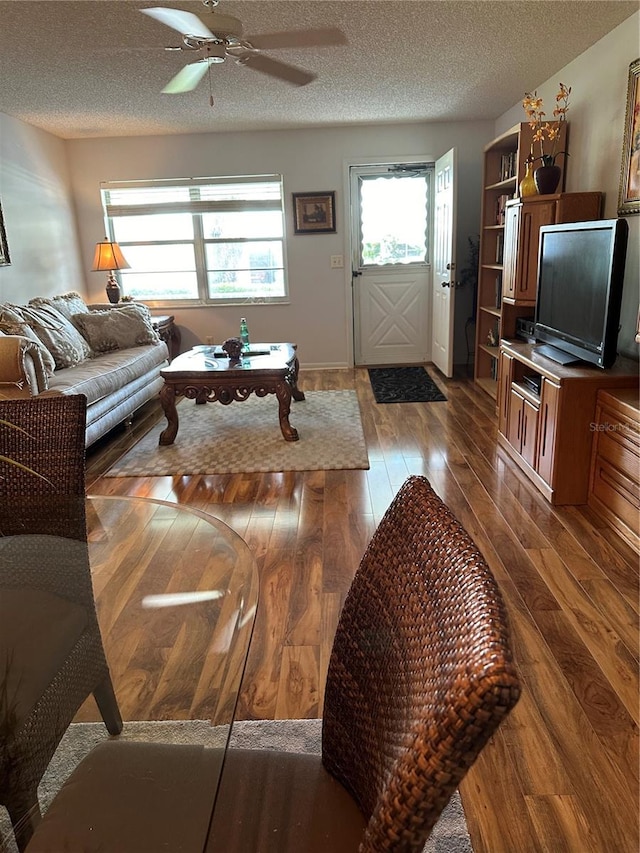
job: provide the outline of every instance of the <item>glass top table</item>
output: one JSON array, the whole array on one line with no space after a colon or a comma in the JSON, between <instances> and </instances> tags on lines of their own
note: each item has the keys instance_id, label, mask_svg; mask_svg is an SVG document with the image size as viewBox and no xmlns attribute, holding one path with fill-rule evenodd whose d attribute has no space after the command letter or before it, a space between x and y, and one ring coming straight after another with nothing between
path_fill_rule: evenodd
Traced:
<instances>
[{"instance_id":1,"label":"glass top table","mask_svg":"<svg viewBox=\"0 0 640 853\"><path fill-rule=\"evenodd\" d=\"M68 821L71 837L82 847L81 835L76 836L78 808L74 798L80 786L83 798L99 815L109 813L109 796L131 782L131 756L143 756L141 778L146 785L155 772L150 800L151 819L140 818L145 831L165 833L160 815L171 813L166 826L181 833L185 853L200 853L211 820L253 628L258 598L258 578L253 554L242 538L219 519L183 506L148 498L89 496L86 503L89 558L97 612L105 653L124 725L121 736L110 740L92 696L84 702L65 738L76 738L89 728L91 736L80 750L75 743L72 765L76 766L90 749L91 756L103 754L95 770L53 803L54 820L41 823L34 839L36 850L52 850L48 824L52 824L54 846L69 835L57 835ZM127 839L131 830L117 827L127 819L107 819L104 849L127 850L111 833L121 831ZM131 803L144 800L137 782L132 785ZM94 749L96 737L107 744ZM140 824L137 807L132 820ZM75 723L99 723L87 728ZM180 813L185 823L180 829Z\"/></svg>"},{"instance_id":2,"label":"glass top table","mask_svg":"<svg viewBox=\"0 0 640 853\"><path fill-rule=\"evenodd\" d=\"M232 722L253 627L258 595L258 582L254 556L242 537L216 517L177 504L146 498L90 496L87 501L87 525L90 562L99 623L105 650L123 720L208 720L215 726L227 726ZM90 720L87 702L76 719Z\"/></svg>"}]
</instances>

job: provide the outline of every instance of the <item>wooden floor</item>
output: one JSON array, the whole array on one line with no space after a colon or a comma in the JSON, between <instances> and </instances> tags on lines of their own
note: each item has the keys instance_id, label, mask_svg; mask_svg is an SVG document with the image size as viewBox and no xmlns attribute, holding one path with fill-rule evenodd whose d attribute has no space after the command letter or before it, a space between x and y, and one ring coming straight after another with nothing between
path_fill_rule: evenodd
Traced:
<instances>
[{"instance_id":1,"label":"wooden floor","mask_svg":"<svg viewBox=\"0 0 640 853\"><path fill-rule=\"evenodd\" d=\"M475 853L563 853L638 853L638 558L585 507L551 508L497 447L494 402L465 378L447 380L432 372L448 398L447 403L376 405L364 369L337 371L301 371L300 385L305 390L357 389L371 464L370 470L148 478L100 478L114 459L160 415L151 403L128 432L121 431L88 452L89 493L152 496L209 511L236 529L254 549L260 574L261 598L238 715L241 719L310 718L321 716L323 685L334 630L343 599L366 544L394 494L409 474L424 474L478 543L501 586L510 616L515 653L525 690L520 702L470 772L461 789Z\"/></svg>"}]
</instances>

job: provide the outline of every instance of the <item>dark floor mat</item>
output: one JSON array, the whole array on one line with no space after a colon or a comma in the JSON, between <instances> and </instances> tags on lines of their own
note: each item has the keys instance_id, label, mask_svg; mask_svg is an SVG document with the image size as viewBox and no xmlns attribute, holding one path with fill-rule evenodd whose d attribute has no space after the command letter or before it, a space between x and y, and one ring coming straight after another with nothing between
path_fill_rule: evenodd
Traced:
<instances>
[{"instance_id":1,"label":"dark floor mat","mask_svg":"<svg viewBox=\"0 0 640 853\"><path fill-rule=\"evenodd\" d=\"M395 367L391 368L370 368L368 372L373 392L377 403L428 402L447 401L445 397L426 371L421 367Z\"/></svg>"}]
</instances>

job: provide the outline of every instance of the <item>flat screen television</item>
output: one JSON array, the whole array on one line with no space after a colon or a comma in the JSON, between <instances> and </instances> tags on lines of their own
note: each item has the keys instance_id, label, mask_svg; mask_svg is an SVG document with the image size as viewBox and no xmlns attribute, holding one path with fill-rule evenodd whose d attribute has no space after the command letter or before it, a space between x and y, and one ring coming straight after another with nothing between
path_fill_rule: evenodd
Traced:
<instances>
[{"instance_id":1,"label":"flat screen television","mask_svg":"<svg viewBox=\"0 0 640 853\"><path fill-rule=\"evenodd\" d=\"M612 367L616 358L628 233L628 224L623 218L542 226L540 231L535 329L535 339L544 343L536 351L563 364L585 361L603 368Z\"/></svg>"}]
</instances>

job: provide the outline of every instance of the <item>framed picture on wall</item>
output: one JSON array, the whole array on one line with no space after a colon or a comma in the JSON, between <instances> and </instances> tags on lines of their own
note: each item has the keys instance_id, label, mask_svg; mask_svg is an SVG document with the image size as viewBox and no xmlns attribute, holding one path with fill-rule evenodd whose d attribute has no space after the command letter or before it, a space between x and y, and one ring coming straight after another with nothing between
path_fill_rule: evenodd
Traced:
<instances>
[{"instance_id":1,"label":"framed picture on wall","mask_svg":"<svg viewBox=\"0 0 640 853\"><path fill-rule=\"evenodd\" d=\"M293 193L294 215L294 228L296 234L307 233L330 233L336 231L335 212L335 191L324 192Z\"/></svg>"},{"instance_id":2,"label":"framed picture on wall","mask_svg":"<svg viewBox=\"0 0 640 853\"><path fill-rule=\"evenodd\" d=\"M621 172L618 207L618 215L640 214L640 88L639 84L640 74L640 59L636 59L629 67L629 74Z\"/></svg>"},{"instance_id":3,"label":"framed picture on wall","mask_svg":"<svg viewBox=\"0 0 640 853\"><path fill-rule=\"evenodd\" d=\"M0 266L6 266L11 264L5 228L1 203L0 201Z\"/></svg>"}]
</instances>

